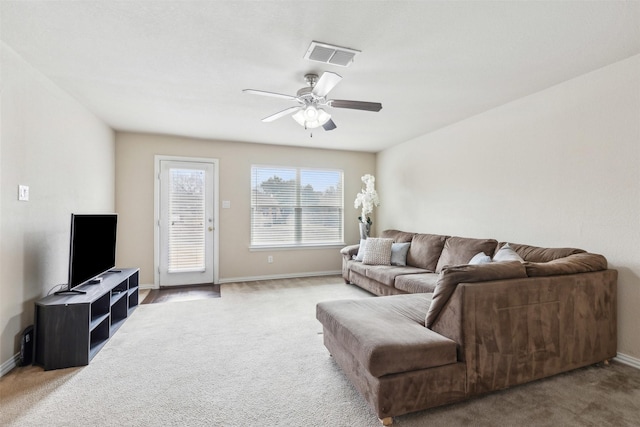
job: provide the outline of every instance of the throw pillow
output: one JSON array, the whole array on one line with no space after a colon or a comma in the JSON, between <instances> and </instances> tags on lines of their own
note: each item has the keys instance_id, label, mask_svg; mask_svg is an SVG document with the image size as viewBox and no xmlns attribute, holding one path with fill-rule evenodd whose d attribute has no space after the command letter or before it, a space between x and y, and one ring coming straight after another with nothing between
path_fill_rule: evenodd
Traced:
<instances>
[{"instance_id":1,"label":"throw pillow","mask_svg":"<svg viewBox=\"0 0 640 427\"><path fill-rule=\"evenodd\" d=\"M353 258L354 260L362 262L366 251L366 240L361 238L358 250L358 252Z\"/></svg>"},{"instance_id":2,"label":"throw pillow","mask_svg":"<svg viewBox=\"0 0 640 427\"><path fill-rule=\"evenodd\" d=\"M481 252L477 254L472 258L471 259L468 264L471 265L485 264L490 263L492 262L491 257L487 255L483 252Z\"/></svg>"},{"instance_id":3,"label":"throw pillow","mask_svg":"<svg viewBox=\"0 0 640 427\"><path fill-rule=\"evenodd\" d=\"M393 243L393 239L377 238L368 238L366 241L366 250L363 259L363 264L372 265L390 265L391 257L391 248Z\"/></svg>"},{"instance_id":4,"label":"throw pillow","mask_svg":"<svg viewBox=\"0 0 640 427\"><path fill-rule=\"evenodd\" d=\"M494 262L514 261L525 262L510 246L507 242L495 255L493 259Z\"/></svg>"},{"instance_id":5,"label":"throw pillow","mask_svg":"<svg viewBox=\"0 0 640 427\"><path fill-rule=\"evenodd\" d=\"M393 243L391 249L391 265L400 266L406 266L406 262L407 254L411 243Z\"/></svg>"}]
</instances>

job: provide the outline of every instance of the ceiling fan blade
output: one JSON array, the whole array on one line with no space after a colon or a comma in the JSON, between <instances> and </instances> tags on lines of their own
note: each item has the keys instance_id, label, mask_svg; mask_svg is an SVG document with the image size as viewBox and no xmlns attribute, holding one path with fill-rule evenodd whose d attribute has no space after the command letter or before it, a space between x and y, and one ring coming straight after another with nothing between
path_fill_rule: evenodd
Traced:
<instances>
[{"instance_id":1,"label":"ceiling fan blade","mask_svg":"<svg viewBox=\"0 0 640 427\"><path fill-rule=\"evenodd\" d=\"M297 100L297 96L288 95L265 91L250 89L244 89L243 92L258 95L273 97L290 100Z\"/></svg>"},{"instance_id":2,"label":"ceiling fan blade","mask_svg":"<svg viewBox=\"0 0 640 427\"><path fill-rule=\"evenodd\" d=\"M291 107L274 114L262 119L263 122L271 122L279 118L283 117L287 115L295 112L299 110L301 108L296 106L297 107Z\"/></svg>"},{"instance_id":3,"label":"ceiling fan blade","mask_svg":"<svg viewBox=\"0 0 640 427\"><path fill-rule=\"evenodd\" d=\"M382 108L382 104L377 102L349 101L351 100L331 100L330 105L335 108L344 108L361 110L379 112Z\"/></svg>"},{"instance_id":4,"label":"ceiling fan blade","mask_svg":"<svg viewBox=\"0 0 640 427\"><path fill-rule=\"evenodd\" d=\"M332 119L329 119L326 123L322 125L326 132L334 129L336 129L337 126L335 124Z\"/></svg>"},{"instance_id":5,"label":"ceiling fan blade","mask_svg":"<svg viewBox=\"0 0 640 427\"><path fill-rule=\"evenodd\" d=\"M341 76L335 73L331 72L324 72L315 85L312 91L313 94L319 97L324 97L342 80Z\"/></svg>"}]
</instances>

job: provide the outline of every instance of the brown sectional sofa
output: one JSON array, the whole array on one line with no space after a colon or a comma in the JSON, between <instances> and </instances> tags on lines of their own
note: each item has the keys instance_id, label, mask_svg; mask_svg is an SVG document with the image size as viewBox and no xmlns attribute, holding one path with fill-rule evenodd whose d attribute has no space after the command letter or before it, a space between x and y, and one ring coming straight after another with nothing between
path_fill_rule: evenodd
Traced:
<instances>
[{"instance_id":1,"label":"brown sectional sofa","mask_svg":"<svg viewBox=\"0 0 640 427\"><path fill-rule=\"evenodd\" d=\"M384 297L322 302L317 305L317 318L323 325L325 345L335 360L385 425L391 424L392 417L466 399L480 394L513 386L610 359L616 355L616 299L617 271L608 269L605 257L572 248L545 248L516 244L509 244L523 261L492 262L488 264L468 265L469 260L478 252L494 255L504 245L490 239L477 239L409 233L388 229L381 236L411 243L406 260L407 266L367 265L352 259L359 247L351 246L343 249L343 275L345 280Z\"/></svg>"}]
</instances>

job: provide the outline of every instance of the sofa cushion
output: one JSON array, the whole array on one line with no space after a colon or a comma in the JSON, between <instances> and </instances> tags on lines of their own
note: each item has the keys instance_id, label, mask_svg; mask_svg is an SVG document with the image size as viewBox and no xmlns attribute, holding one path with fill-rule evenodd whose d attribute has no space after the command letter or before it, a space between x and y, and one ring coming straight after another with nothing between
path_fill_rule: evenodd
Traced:
<instances>
[{"instance_id":1,"label":"sofa cushion","mask_svg":"<svg viewBox=\"0 0 640 427\"><path fill-rule=\"evenodd\" d=\"M424 327L424 319L432 294L411 294L352 300L340 300L317 303L316 317L330 333L375 377L456 363L456 343L449 339Z\"/></svg>"},{"instance_id":2,"label":"sofa cushion","mask_svg":"<svg viewBox=\"0 0 640 427\"><path fill-rule=\"evenodd\" d=\"M498 242L493 239L480 239L457 237L449 237L446 241L434 272L439 273L446 265L457 265L468 264L473 257L480 252L493 254Z\"/></svg>"},{"instance_id":3,"label":"sofa cushion","mask_svg":"<svg viewBox=\"0 0 640 427\"><path fill-rule=\"evenodd\" d=\"M402 275L410 275L423 273L426 271L415 267L385 266L378 265L365 266L366 276L376 281L384 284L387 286L394 287L396 277Z\"/></svg>"},{"instance_id":4,"label":"sofa cushion","mask_svg":"<svg viewBox=\"0 0 640 427\"><path fill-rule=\"evenodd\" d=\"M526 273L530 277L551 276L556 275L573 274L605 270L608 268L606 258L602 255L590 253L577 253L566 257L557 259L542 263L529 262L525 262Z\"/></svg>"},{"instance_id":5,"label":"sofa cushion","mask_svg":"<svg viewBox=\"0 0 640 427\"><path fill-rule=\"evenodd\" d=\"M385 230L381 233L380 237L385 238L391 238L394 242L398 243L402 243L411 242L413 237L416 233L405 232L398 230L391 229L389 230Z\"/></svg>"},{"instance_id":6,"label":"sofa cushion","mask_svg":"<svg viewBox=\"0 0 640 427\"><path fill-rule=\"evenodd\" d=\"M348 261L348 267L351 271L355 272L364 276L366 276L367 269L371 266L364 265L362 262L354 261Z\"/></svg>"},{"instance_id":7,"label":"sofa cushion","mask_svg":"<svg viewBox=\"0 0 640 427\"><path fill-rule=\"evenodd\" d=\"M437 318L449 299L451 295L459 283L468 283L519 278L527 278L527 273L523 264L518 261L507 261L502 262L474 265L462 265L445 267L440 274L433 294L433 298L426 317L426 325L429 329Z\"/></svg>"},{"instance_id":8,"label":"sofa cushion","mask_svg":"<svg viewBox=\"0 0 640 427\"><path fill-rule=\"evenodd\" d=\"M369 238L365 240L365 252L362 260L363 264L372 265L390 265L391 257L391 248L393 243L393 239L379 238Z\"/></svg>"},{"instance_id":9,"label":"sofa cushion","mask_svg":"<svg viewBox=\"0 0 640 427\"><path fill-rule=\"evenodd\" d=\"M423 273L419 274L405 274L396 276L394 284L394 288L410 293L433 293L435 289L439 274L433 273Z\"/></svg>"},{"instance_id":10,"label":"sofa cushion","mask_svg":"<svg viewBox=\"0 0 640 427\"><path fill-rule=\"evenodd\" d=\"M413 236L407 256L407 265L425 269L432 272L435 271L438 260L439 259L448 236L428 234L417 234Z\"/></svg>"},{"instance_id":11,"label":"sofa cushion","mask_svg":"<svg viewBox=\"0 0 640 427\"><path fill-rule=\"evenodd\" d=\"M546 262L565 257L579 253L585 253L585 250L574 248L545 248L521 244L509 243L509 244L525 261L538 262ZM497 247L498 251L506 242L501 242Z\"/></svg>"},{"instance_id":12,"label":"sofa cushion","mask_svg":"<svg viewBox=\"0 0 640 427\"><path fill-rule=\"evenodd\" d=\"M391 249L391 265L400 266L406 266L406 260L408 251L410 246L410 242L403 243L393 243Z\"/></svg>"}]
</instances>

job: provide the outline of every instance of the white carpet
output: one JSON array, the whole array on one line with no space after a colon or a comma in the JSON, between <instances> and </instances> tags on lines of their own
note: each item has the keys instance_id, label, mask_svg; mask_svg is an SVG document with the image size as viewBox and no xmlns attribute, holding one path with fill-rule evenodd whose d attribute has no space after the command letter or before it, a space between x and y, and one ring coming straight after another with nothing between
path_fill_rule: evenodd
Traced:
<instances>
[{"instance_id":1,"label":"white carpet","mask_svg":"<svg viewBox=\"0 0 640 427\"><path fill-rule=\"evenodd\" d=\"M315 304L323 300L370 297L366 292L344 284L340 278L332 277L222 285L222 298L146 305L141 305L87 367L44 372L40 367L19 368L0 380L0 426L335 426L381 426L376 416L343 375L322 344L321 326L315 318ZM640 418L632 419L640 408L640 371L616 364L609 368L592 367L460 404L395 418L394 425L415 427L429 425L599 425L634 425ZM625 390L608 390L624 377L627 385ZM608 401L592 397L594 386ZM594 398L600 403L594 408Z\"/></svg>"}]
</instances>

